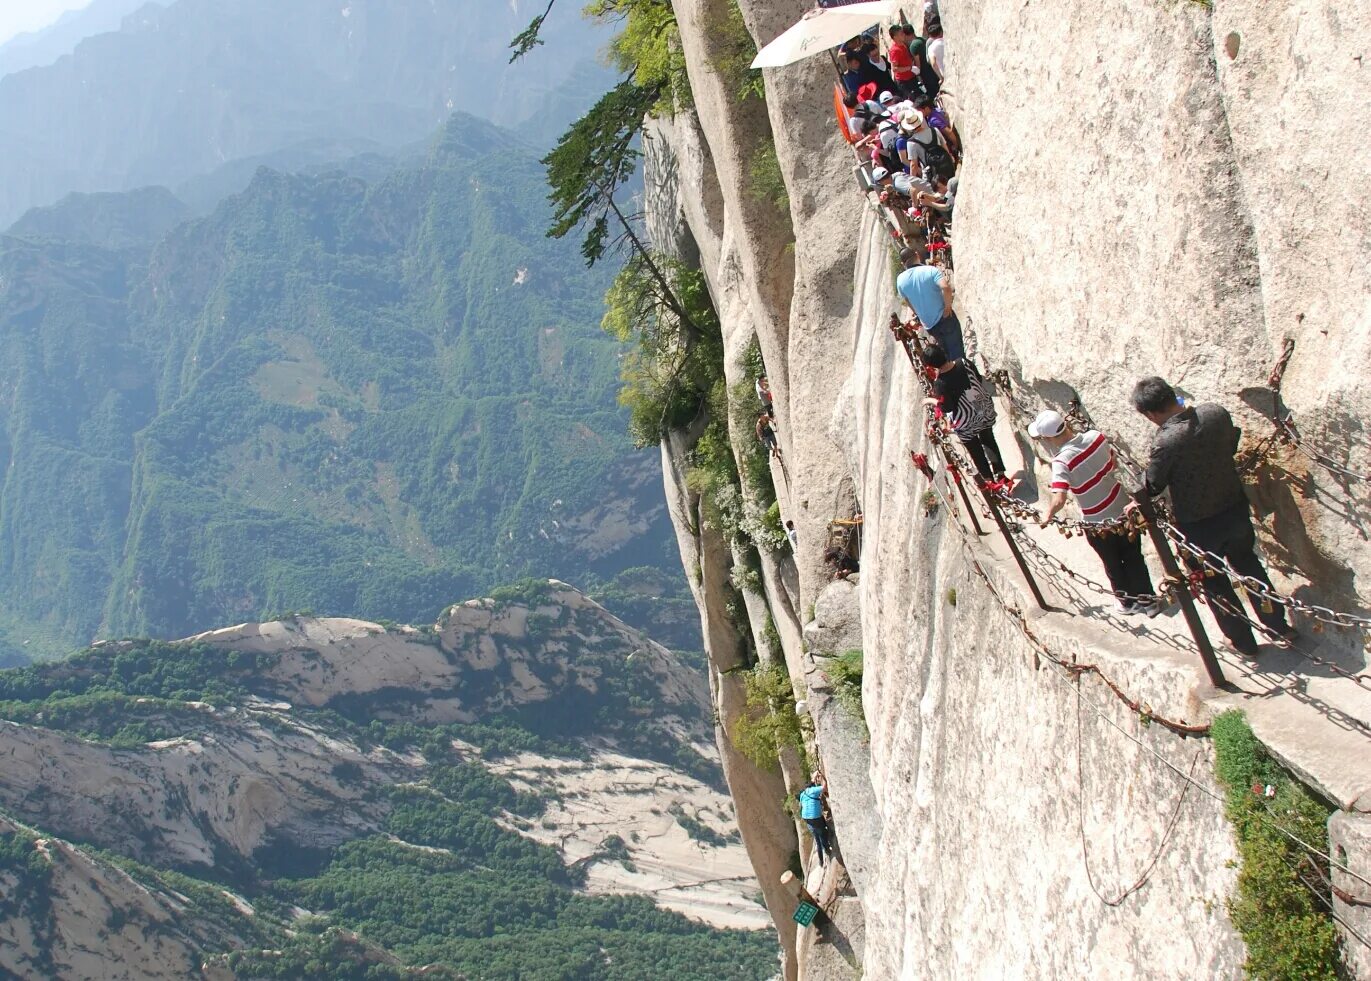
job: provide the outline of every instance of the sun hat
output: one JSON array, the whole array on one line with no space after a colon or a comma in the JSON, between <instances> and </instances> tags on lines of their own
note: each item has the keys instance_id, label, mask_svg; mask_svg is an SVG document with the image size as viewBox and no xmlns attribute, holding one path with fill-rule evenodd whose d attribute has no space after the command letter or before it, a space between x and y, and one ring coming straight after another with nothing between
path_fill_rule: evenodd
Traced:
<instances>
[{"instance_id":1,"label":"sun hat","mask_svg":"<svg viewBox=\"0 0 1371 981\"><path fill-rule=\"evenodd\" d=\"M1027 429L1032 438L1053 437L1060 435L1064 431L1066 424L1064 418L1060 413L1052 410L1041 411Z\"/></svg>"},{"instance_id":2,"label":"sun hat","mask_svg":"<svg viewBox=\"0 0 1371 981\"><path fill-rule=\"evenodd\" d=\"M902 114L900 121L900 126L902 130L908 133L916 132L920 127L923 122L923 117L919 112L912 110Z\"/></svg>"}]
</instances>

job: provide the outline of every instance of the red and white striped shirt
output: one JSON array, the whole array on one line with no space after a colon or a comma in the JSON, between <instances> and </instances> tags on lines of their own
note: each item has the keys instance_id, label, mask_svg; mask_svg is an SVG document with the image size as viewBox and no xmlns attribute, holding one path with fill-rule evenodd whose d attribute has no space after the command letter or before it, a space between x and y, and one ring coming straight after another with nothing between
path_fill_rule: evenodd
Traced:
<instances>
[{"instance_id":1,"label":"red and white striped shirt","mask_svg":"<svg viewBox=\"0 0 1371 981\"><path fill-rule=\"evenodd\" d=\"M1115 474L1116 465L1114 452L1106 437L1097 431L1091 430L1074 437L1064 445L1053 460L1051 489L1055 491L1069 490L1075 497L1084 521L1092 523L1108 522L1122 516L1127 502L1126 496Z\"/></svg>"}]
</instances>

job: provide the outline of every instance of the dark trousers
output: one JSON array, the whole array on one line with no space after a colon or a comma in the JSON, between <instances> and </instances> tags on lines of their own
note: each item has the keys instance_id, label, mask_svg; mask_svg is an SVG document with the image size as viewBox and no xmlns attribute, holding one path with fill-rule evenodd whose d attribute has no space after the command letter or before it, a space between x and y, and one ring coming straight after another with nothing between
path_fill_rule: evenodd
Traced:
<instances>
[{"instance_id":1,"label":"dark trousers","mask_svg":"<svg viewBox=\"0 0 1371 981\"><path fill-rule=\"evenodd\" d=\"M922 85L927 95L931 99L936 99L941 89L941 81L936 74L937 73L931 70L921 73L921 79Z\"/></svg>"},{"instance_id":2,"label":"dark trousers","mask_svg":"<svg viewBox=\"0 0 1371 981\"><path fill-rule=\"evenodd\" d=\"M962 327L958 318L954 312L949 311L934 325L927 328L929 333L946 352L950 360L959 361L965 361L965 346Z\"/></svg>"},{"instance_id":3,"label":"dark trousers","mask_svg":"<svg viewBox=\"0 0 1371 981\"><path fill-rule=\"evenodd\" d=\"M1002 457L991 427L971 436L963 436L959 434L959 438L970 454L977 471L982 480L989 481L1004 478L1005 469Z\"/></svg>"},{"instance_id":4,"label":"dark trousers","mask_svg":"<svg viewBox=\"0 0 1371 981\"><path fill-rule=\"evenodd\" d=\"M829 830L826 818L821 817L816 819L804 819L815 840L820 863L823 864L832 853L832 849L829 839Z\"/></svg>"},{"instance_id":5,"label":"dark trousers","mask_svg":"<svg viewBox=\"0 0 1371 981\"><path fill-rule=\"evenodd\" d=\"M917 74L910 79L905 81L895 80L895 83L900 93L905 98L912 101L916 101L926 95Z\"/></svg>"},{"instance_id":6,"label":"dark trousers","mask_svg":"<svg viewBox=\"0 0 1371 981\"><path fill-rule=\"evenodd\" d=\"M1237 573L1255 580L1274 593L1269 576L1255 553L1256 539L1249 506L1245 503L1212 517L1194 522L1178 523L1178 528L1192 545L1227 561ZM1245 619L1229 610L1241 612L1242 607L1232 584L1225 574L1218 573L1202 578L1203 588L1220 629L1236 649L1254 651L1256 643L1251 627ZM1260 599L1248 595L1258 621L1278 633L1288 628L1284 608L1276 604L1270 613L1262 611ZM1192 571L1203 568L1198 561L1181 549L1181 556Z\"/></svg>"},{"instance_id":7,"label":"dark trousers","mask_svg":"<svg viewBox=\"0 0 1371 981\"><path fill-rule=\"evenodd\" d=\"M1127 609L1133 607L1137 601L1133 597L1154 595L1154 588L1142 552L1140 539L1132 539L1126 534L1111 531L1100 535L1087 534L1087 540L1102 562L1111 585L1115 592L1130 595L1118 598Z\"/></svg>"}]
</instances>

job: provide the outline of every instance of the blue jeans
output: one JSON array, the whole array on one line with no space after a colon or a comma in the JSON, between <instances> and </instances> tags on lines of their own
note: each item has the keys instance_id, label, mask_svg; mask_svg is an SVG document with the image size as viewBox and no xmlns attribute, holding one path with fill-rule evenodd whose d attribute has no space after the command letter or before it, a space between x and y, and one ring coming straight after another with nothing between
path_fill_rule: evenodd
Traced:
<instances>
[{"instance_id":1,"label":"blue jeans","mask_svg":"<svg viewBox=\"0 0 1371 981\"><path fill-rule=\"evenodd\" d=\"M946 352L950 360L961 361L965 360L965 346L963 338L962 327L956 313L949 310L937 324L927 328L929 333Z\"/></svg>"},{"instance_id":2,"label":"blue jeans","mask_svg":"<svg viewBox=\"0 0 1371 981\"><path fill-rule=\"evenodd\" d=\"M821 817L813 819L804 819L815 840L820 863L823 864L826 860L826 856L832 856L832 848L828 838L829 829L825 818Z\"/></svg>"}]
</instances>

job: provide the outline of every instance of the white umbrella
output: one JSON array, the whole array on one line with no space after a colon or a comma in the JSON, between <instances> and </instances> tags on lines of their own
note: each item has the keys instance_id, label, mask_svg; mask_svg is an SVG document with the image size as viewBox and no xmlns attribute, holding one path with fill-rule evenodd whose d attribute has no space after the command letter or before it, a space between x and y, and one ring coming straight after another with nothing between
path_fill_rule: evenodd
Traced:
<instances>
[{"instance_id":1,"label":"white umbrella","mask_svg":"<svg viewBox=\"0 0 1371 981\"><path fill-rule=\"evenodd\" d=\"M877 0L839 7L815 9L805 14L801 20L763 48L751 64L753 68L781 67L832 48L853 37L877 22L901 16L901 8L916 8L919 0Z\"/></svg>"}]
</instances>

